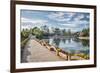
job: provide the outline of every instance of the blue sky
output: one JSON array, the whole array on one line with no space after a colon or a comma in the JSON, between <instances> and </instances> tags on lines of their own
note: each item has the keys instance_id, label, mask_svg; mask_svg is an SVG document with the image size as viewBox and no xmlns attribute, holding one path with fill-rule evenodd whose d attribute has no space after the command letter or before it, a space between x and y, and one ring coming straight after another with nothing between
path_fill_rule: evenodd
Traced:
<instances>
[{"instance_id":1,"label":"blue sky","mask_svg":"<svg viewBox=\"0 0 100 73\"><path fill-rule=\"evenodd\" d=\"M65 30L71 29L73 31L80 31L84 28L88 28L90 23L89 20L90 22L90 15L89 13L81 12L70 12L64 11L66 12L62 11L44 11L30 10L21 10L21 28L23 29L27 28L40 27L46 25L50 28L55 27L53 28L67 29Z\"/></svg>"}]
</instances>

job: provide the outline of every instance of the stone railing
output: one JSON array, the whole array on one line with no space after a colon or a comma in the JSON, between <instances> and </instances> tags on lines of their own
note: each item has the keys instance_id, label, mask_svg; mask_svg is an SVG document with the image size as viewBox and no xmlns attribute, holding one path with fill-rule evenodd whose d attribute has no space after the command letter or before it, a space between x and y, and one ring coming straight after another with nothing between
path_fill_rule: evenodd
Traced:
<instances>
[{"instance_id":1,"label":"stone railing","mask_svg":"<svg viewBox=\"0 0 100 73\"><path fill-rule=\"evenodd\" d=\"M66 52L63 50L59 48L57 48L54 46L49 44L42 40L38 41L40 40L36 40L43 46L44 46L51 51L53 51L57 54L56 55L66 60L71 60L71 56L70 53Z\"/></svg>"}]
</instances>

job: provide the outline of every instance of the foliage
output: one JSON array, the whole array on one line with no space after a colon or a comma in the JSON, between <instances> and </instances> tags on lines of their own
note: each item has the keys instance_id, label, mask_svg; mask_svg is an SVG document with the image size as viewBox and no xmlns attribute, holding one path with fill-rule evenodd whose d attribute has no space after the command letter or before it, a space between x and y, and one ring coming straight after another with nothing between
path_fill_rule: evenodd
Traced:
<instances>
[{"instance_id":1,"label":"foliage","mask_svg":"<svg viewBox=\"0 0 100 73\"><path fill-rule=\"evenodd\" d=\"M30 34L30 30L26 29L23 29L21 32L21 41L26 40L24 39L28 38L29 34Z\"/></svg>"},{"instance_id":2,"label":"foliage","mask_svg":"<svg viewBox=\"0 0 100 73\"><path fill-rule=\"evenodd\" d=\"M24 40L21 42L21 47L23 48L29 39L28 38Z\"/></svg>"},{"instance_id":3,"label":"foliage","mask_svg":"<svg viewBox=\"0 0 100 73\"><path fill-rule=\"evenodd\" d=\"M86 29L86 28L82 30L83 35L81 36L89 36L89 28Z\"/></svg>"},{"instance_id":4,"label":"foliage","mask_svg":"<svg viewBox=\"0 0 100 73\"><path fill-rule=\"evenodd\" d=\"M66 32L66 29L63 29L62 32L63 37L64 36L68 36L68 32Z\"/></svg>"},{"instance_id":5,"label":"foliage","mask_svg":"<svg viewBox=\"0 0 100 73\"><path fill-rule=\"evenodd\" d=\"M79 31L72 34L74 37L89 37L89 28L86 28L82 29L82 31Z\"/></svg>"},{"instance_id":6,"label":"foliage","mask_svg":"<svg viewBox=\"0 0 100 73\"><path fill-rule=\"evenodd\" d=\"M27 29L23 29L21 32L21 47L24 47L28 40L28 37L30 33L30 30Z\"/></svg>"},{"instance_id":7,"label":"foliage","mask_svg":"<svg viewBox=\"0 0 100 73\"><path fill-rule=\"evenodd\" d=\"M21 36L22 40L23 40L29 36L29 34L31 34L35 36L37 37L35 38L42 39L43 37L48 38L50 36L60 35L61 37L65 36L69 36L73 37L71 36L76 37L88 37L89 35L89 28L85 28L81 31L76 32L72 32L71 29L65 30L67 29L54 28L50 30L49 31L49 27L45 25L43 26L39 27L41 28L37 27L31 28L30 30L28 29L23 29L21 32ZM52 33L49 32L52 31Z\"/></svg>"},{"instance_id":8,"label":"foliage","mask_svg":"<svg viewBox=\"0 0 100 73\"><path fill-rule=\"evenodd\" d=\"M38 27L34 27L32 30L32 34L36 36L37 38L41 39L43 36L43 31L41 31Z\"/></svg>"},{"instance_id":9,"label":"foliage","mask_svg":"<svg viewBox=\"0 0 100 73\"><path fill-rule=\"evenodd\" d=\"M56 35L60 35L60 29L59 28L55 28L54 32Z\"/></svg>"}]
</instances>

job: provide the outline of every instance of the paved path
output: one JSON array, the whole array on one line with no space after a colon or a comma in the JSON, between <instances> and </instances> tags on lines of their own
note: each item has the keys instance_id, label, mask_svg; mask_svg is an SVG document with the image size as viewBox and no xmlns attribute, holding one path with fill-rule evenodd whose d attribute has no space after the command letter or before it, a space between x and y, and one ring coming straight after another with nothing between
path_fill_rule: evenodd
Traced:
<instances>
[{"instance_id":1,"label":"paved path","mask_svg":"<svg viewBox=\"0 0 100 73\"><path fill-rule=\"evenodd\" d=\"M27 49L30 54L27 56L27 62L43 62L47 61L45 62L50 61L63 61L65 60L55 54L55 52L51 51L50 51L46 48L44 46L40 46L42 45L36 41L32 39L30 39L27 44L25 48L26 49ZM25 56L25 58L26 58L26 57Z\"/></svg>"}]
</instances>

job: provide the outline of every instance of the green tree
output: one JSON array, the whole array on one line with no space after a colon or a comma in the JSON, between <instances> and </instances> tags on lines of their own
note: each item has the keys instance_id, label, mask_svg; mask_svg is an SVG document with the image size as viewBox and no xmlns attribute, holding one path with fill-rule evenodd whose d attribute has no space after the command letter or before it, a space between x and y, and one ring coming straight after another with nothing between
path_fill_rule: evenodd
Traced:
<instances>
[{"instance_id":1,"label":"green tree","mask_svg":"<svg viewBox=\"0 0 100 73\"><path fill-rule=\"evenodd\" d=\"M48 26L44 25L45 26L41 26L42 31L46 34L47 33L49 33L49 29Z\"/></svg>"},{"instance_id":2,"label":"green tree","mask_svg":"<svg viewBox=\"0 0 100 73\"><path fill-rule=\"evenodd\" d=\"M23 29L21 32L21 41L22 41L27 38L28 38L30 30L26 29Z\"/></svg>"},{"instance_id":3,"label":"green tree","mask_svg":"<svg viewBox=\"0 0 100 73\"><path fill-rule=\"evenodd\" d=\"M64 28L62 31L62 35L66 36L64 35L66 35L66 30Z\"/></svg>"},{"instance_id":4,"label":"green tree","mask_svg":"<svg viewBox=\"0 0 100 73\"><path fill-rule=\"evenodd\" d=\"M59 28L55 28L54 32L56 35L60 35L60 31L61 32Z\"/></svg>"},{"instance_id":5,"label":"green tree","mask_svg":"<svg viewBox=\"0 0 100 73\"><path fill-rule=\"evenodd\" d=\"M68 36L71 36L71 29L68 29Z\"/></svg>"},{"instance_id":6,"label":"green tree","mask_svg":"<svg viewBox=\"0 0 100 73\"><path fill-rule=\"evenodd\" d=\"M32 34L36 36L37 38L41 39L43 36L43 31L41 31L38 27L34 27L32 30Z\"/></svg>"},{"instance_id":7,"label":"green tree","mask_svg":"<svg viewBox=\"0 0 100 73\"><path fill-rule=\"evenodd\" d=\"M83 32L82 36L89 36L89 28L86 28L82 30L82 34Z\"/></svg>"}]
</instances>

